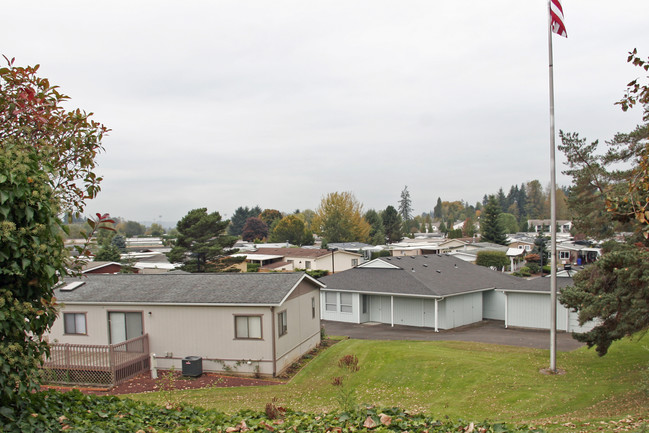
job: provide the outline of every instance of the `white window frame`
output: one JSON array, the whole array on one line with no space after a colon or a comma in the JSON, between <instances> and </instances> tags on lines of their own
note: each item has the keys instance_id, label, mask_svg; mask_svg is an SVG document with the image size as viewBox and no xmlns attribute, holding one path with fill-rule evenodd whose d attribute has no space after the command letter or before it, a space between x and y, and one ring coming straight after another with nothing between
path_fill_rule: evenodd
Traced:
<instances>
[{"instance_id":1,"label":"white window frame","mask_svg":"<svg viewBox=\"0 0 649 433\"><path fill-rule=\"evenodd\" d=\"M570 251L559 251L559 258L562 259L570 259Z\"/></svg>"},{"instance_id":2,"label":"white window frame","mask_svg":"<svg viewBox=\"0 0 649 433\"><path fill-rule=\"evenodd\" d=\"M353 313L353 295L350 293L341 292L340 295L340 312L343 313L349 313L349 314ZM344 300L343 297L349 299Z\"/></svg>"},{"instance_id":3,"label":"white window frame","mask_svg":"<svg viewBox=\"0 0 649 433\"><path fill-rule=\"evenodd\" d=\"M325 310L334 312L338 310L337 301L337 297L338 299L337 293L333 292L324 292L325 294Z\"/></svg>"}]
</instances>

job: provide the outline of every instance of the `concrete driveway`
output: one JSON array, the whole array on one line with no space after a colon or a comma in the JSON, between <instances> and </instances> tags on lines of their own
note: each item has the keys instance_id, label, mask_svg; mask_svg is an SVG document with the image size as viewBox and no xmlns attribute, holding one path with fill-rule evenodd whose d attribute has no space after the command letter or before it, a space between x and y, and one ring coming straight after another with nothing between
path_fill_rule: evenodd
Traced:
<instances>
[{"instance_id":1,"label":"concrete driveway","mask_svg":"<svg viewBox=\"0 0 649 433\"><path fill-rule=\"evenodd\" d=\"M374 322L359 324L336 322L323 320L321 321L327 335L340 336L345 336L356 339L381 340L465 341L545 349L550 349L550 331L515 328L505 328L504 321L487 320L474 324L448 330L442 330L436 333L433 329L399 325L392 326ZM565 332L557 331L557 351L568 352L584 345L573 339L571 334Z\"/></svg>"}]
</instances>

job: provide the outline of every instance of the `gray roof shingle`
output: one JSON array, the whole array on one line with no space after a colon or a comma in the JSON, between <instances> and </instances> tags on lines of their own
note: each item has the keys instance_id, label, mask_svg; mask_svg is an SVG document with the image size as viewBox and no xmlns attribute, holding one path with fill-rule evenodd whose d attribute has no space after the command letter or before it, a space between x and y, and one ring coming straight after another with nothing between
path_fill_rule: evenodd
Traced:
<instances>
[{"instance_id":1,"label":"gray roof shingle","mask_svg":"<svg viewBox=\"0 0 649 433\"><path fill-rule=\"evenodd\" d=\"M469 263L451 256L443 255L420 255L421 256L385 257L379 260L398 266L398 269L367 268L361 267L352 269L321 278L322 283L326 284L327 289L360 292L422 296L440 297L495 288L506 289L514 289L521 285L525 285L526 280Z\"/></svg>"},{"instance_id":2,"label":"gray roof shingle","mask_svg":"<svg viewBox=\"0 0 649 433\"><path fill-rule=\"evenodd\" d=\"M86 275L79 279L66 279L65 284L82 280L84 284L71 291L61 290L62 286L54 290L58 302L104 303L198 304L247 305L279 305L298 283L304 278L313 281L314 286L318 286L316 281L301 273L243 273L165 274L127 274L105 275L100 274Z\"/></svg>"}]
</instances>

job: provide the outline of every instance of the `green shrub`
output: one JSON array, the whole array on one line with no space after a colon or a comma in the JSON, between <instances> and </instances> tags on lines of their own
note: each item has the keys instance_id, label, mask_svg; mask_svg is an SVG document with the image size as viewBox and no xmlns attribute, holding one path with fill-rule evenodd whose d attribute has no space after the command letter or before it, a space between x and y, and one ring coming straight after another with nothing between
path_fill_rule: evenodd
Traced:
<instances>
[{"instance_id":1,"label":"green shrub","mask_svg":"<svg viewBox=\"0 0 649 433\"><path fill-rule=\"evenodd\" d=\"M532 274L536 274L540 272L540 265L536 263L533 262L531 263L528 262L526 266Z\"/></svg>"},{"instance_id":2,"label":"green shrub","mask_svg":"<svg viewBox=\"0 0 649 433\"><path fill-rule=\"evenodd\" d=\"M251 273L258 272L260 265L259 263L247 263L247 272L253 272Z\"/></svg>"},{"instance_id":3,"label":"green shrub","mask_svg":"<svg viewBox=\"0 0 649 433\"><path fill-rule=\"evenodd\" d=\"M480 251L477 255L476 264L480 266L501 268L505 267L509 265L509 260L505 252L497 251Z\"/></svg>"},{"instance_id":4,"label":"green shrub","mask_svg":"<svg viewBox=\"0 0 649 433\"><path fill-rule=\"evenodd\" d=\"M518 272L521 275L519 276L527 277L531 276L531 271L529 267L521 267Z\"/></svg>"}]
</instances>

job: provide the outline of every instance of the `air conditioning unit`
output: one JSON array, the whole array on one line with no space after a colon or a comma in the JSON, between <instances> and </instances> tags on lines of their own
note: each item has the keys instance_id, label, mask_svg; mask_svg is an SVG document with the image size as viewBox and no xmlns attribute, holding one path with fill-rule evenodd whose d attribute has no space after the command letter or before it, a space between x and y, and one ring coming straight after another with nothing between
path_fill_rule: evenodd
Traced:
<instances>
[{"instance_id":1,"label":"air conditioning unit","mask_svg":"<svg viewBox=\"0 0 649 433\"><path fill-rule=\"evenodd\" d=\"M182 359L182 375L185 376L195 377L199 377L203 374L202 361L202 357L196 356L188 356Z\"/></svg>"}]
</instances>

